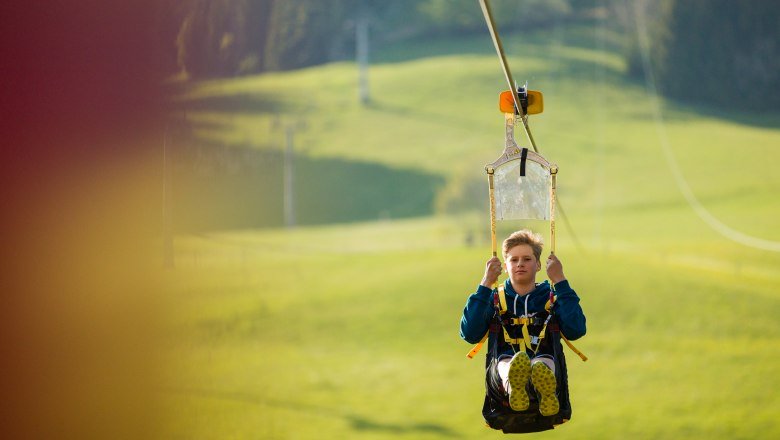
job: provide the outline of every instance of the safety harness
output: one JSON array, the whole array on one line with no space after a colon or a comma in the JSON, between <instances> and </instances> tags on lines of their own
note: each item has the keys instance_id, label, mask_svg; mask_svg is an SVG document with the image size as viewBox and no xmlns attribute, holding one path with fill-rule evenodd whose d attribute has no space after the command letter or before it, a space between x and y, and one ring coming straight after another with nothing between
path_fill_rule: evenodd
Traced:
<instances>
[{"instance_id":1,"label":"safety harness","mask_svg":"<svg viewBox=\"0 0 780 440\"><path fill-rule=\"evenodd\" d=\"M552 308L556 300L556 296L552 287L545 308L548 314L542 324L542 329L538 336L531 336L528 330L528 325L538 325L541 318L533 316L528 316L527 305L529 294L525 299L525 314L511 318L502 319L508 310L506 300L505 286L501 283L493 294L494 306L498 311L501 318L499 322L503 331L504 339L517 352L521 346L526 348L536 354L540 345L546 334L547 328L553 315ZM487 339L490 332L490 329L483 337L468 353L467 357L471 359L478 353ZM579 350L561 333L560 336L567 346L579 356L584 362L589 359ZM521 330L522 338L512 338L507 330L507 325L521 325ZM557 322L550 325L551 331L560 332Z\"/></svg>"},{"instance_id":2,"label":"safety harness","mask_svg":"<svg viewBox=\"0 0 780 440\"><path fill-rule=\"evenodd\" d=\"M568 391L568 377L564 353L560 342L561 338L584 362L588 358L578 350L562 335L557 320L553 318L554 314L553 307L556 297L552 287L543 312L528 313L528 302L530 294L525 297L523 311L519 310L516 296L512 309L508 308L504 285L502 283L493 293L494 314L488 331L481 341L468 353L468 358L473 358L487 340L489 350L486 360L486 393L482 412L488 427L501 430L505 433L524 433L548 430L569 420L572 414ZM540 354L552 356L556 366L557 393L560 404L560 412L551 416L542 416L538 410L538 402L532 388L528 389L531 402L528 410L520 412L511 409L505 396L495 391L496 386L491 386L490 382L498 377L495 369L498 361L498 355L507 351L509 346L514 353L523 350L535 357L543 346Z\"/></svg>"}]
</instances>

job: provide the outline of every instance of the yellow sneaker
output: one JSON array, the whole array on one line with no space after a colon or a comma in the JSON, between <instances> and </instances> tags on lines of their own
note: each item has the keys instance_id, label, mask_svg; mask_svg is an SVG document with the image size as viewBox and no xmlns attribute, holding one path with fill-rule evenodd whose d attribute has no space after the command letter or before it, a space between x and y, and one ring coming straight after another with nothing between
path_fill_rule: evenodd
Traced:
<instances>
[{"instance_id":1,"label":"yellow sneaker","mask_svg":"<svg viewBox=\"0 0 780 440\"><path fill-rule=\"evenodd\" d=\"M529 356L524 352L519 352L515 354L510 363L508 374L508 379L511 389L509 395L509 403L511 408L516 411L523 411L528 409L530 402L528 394L526 390L526 385L531 375L531 366Z\"/></svg>"},{"instance_id":2,"label":"yellow sneaker","mask_svg":"<svg viewBox=\"0 0 780 440\"><path fill-rule=\"evenodd\" d=\"M542 362L538 362L533 365L531 375L531 383L540 395L539 409L542 416L550 416L559 413L559 402L556 393L557 384L555 375L551 369Z\"/></svg>"}]
</instances>

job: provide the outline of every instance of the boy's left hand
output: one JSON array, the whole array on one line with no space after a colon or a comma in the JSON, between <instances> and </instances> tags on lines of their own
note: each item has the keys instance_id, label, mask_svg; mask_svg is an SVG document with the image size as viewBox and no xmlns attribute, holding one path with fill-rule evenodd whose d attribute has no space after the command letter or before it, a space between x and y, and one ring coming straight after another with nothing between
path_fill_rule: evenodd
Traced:
<instances>
[{"instance_id":1,"label":"boy's left hand","mask_svg":"<svg viewBox=\"0 0 780 440\"><path fill-rule=\"evenodd\" d=\"M556 284L566 279L563 271L562 264L556 255L552 254L547 258L546 268L547 274L550 281L554 284Z\"/></svg>"}]
</instances>

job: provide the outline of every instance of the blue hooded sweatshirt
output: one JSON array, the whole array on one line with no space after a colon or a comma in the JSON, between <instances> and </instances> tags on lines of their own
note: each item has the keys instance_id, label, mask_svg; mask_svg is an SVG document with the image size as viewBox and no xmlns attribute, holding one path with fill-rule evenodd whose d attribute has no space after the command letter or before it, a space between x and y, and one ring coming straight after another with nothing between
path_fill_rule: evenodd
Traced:
<instances>
[{"instance_id":1,"label":"blue hooded sweatshirt","mask_svg":"<svg viewBox=\"0 0 780 440\"><path fill-rule=\"evenodd\" d=\"M493 298L493 291L485 286L479 285L475 293L470 295L464 308L460 326L460 335L466 341L473 344L479 342L489 329L490 321L494 313ZM575 292L570 286L567 279L555 284L556 299L553 310L558 322L562 333L568 340L575 340L585 335L586 331L586 320L579 302L579 298ZM542 312L549 298L550 286L548 281L537 284L535 289L526 295L518 295L513 289L508 278L504 283L506 300L508 310L519 316L525 313L525 300L528 295L528 313Z\"/></svg>"}]
</instances>

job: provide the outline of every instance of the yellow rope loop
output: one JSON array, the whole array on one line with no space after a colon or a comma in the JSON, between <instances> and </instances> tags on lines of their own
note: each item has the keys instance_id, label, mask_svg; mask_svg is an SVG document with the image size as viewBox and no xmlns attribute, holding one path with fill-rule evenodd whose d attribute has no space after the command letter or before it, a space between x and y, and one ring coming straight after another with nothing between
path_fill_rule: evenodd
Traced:
<instances>
[{"instance_id":1,"label":"yellow rope loop","mask_svg":"<svg viewBox=\"0 0 780 440\"><path fill-rule=\"evenodd\" d=\"M504 314L508 310L507 307L506 299L505 288L503 284L502 284L498 286L499 308L500 314Z\"/></svg>"}]
</instances>

